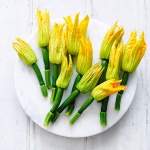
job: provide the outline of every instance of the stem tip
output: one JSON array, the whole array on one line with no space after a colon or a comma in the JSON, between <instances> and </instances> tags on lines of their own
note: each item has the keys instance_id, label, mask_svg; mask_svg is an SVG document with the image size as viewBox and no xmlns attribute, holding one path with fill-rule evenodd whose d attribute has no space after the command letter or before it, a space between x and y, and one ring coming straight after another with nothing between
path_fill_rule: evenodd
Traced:
<instances>
[{"instance_id":1,"label":"stem tip","mask_svg":"<svg viewBox=\"0 0 150 150\"><path fill-rule=\"evenodd\" d=\"M69 124L73 125L72 124L80 117L80 114L77 112L74 116L69 122Z\"/></svg>"},{"instance_id":2,"label":"stem tip","mask_svg":"<svg viewBox=\"0 0 150 150\"><path fill-rule=\"evenodd\" d=\"M45 85L41 85L43 86L40 86L42 94L44 97L47 97L48 95L47 89Z\"/></svg>"},{"instance_id":3,"label":"stem tip","mask_svg":"<svg viewBox=\"0 0 150 150\"><path fill-rule=\"evenodd\" d=\"M107 124L107 113L105 112L100 112L100 122L102 126L106 126Z\"/></svg>"},{"instance_id":4,"label":"stem tip","mask_svg":"<svg viewBox=\"0 0 150 150\"><path fill-rule=\"evenodd\" d=\"M122 94L118 93L116 97L115 110L120 111L120 106L121 102Z\"/></svg>"},{"instance_id":5,"label":"stem tip","mask_svg":"<svg viewBox=\"0 0 150 150\"><path fill-rule=\"evenodd\" d=\"M50 122L54 115L53 113L49 112L48 112L45 118L44 122L44 126L48 126Z\"/></svg>"}]
</instances>

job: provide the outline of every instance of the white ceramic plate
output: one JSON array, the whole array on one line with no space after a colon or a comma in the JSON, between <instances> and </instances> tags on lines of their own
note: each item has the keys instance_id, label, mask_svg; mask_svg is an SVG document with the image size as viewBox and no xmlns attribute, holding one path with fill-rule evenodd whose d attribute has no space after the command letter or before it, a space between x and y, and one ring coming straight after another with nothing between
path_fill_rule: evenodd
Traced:
<instances>
[{"instance_id":1,"label":"white ceramic plate","mask_svg":"<svg viewBox=\"0 0 150 150\"><path fill-rule=\"evenodd\" d=\"M116 123L125 113L129 107L133 99L135 92L136 88L137 78L136 73L130 75L129 80L126 91L123 94L121 106L121 110L118 112L114 110L115 100L116 94L112 95L109 100L107 116L107 122L108 122L106 127L102 127L100 124L99 113L100 113L101 103L93 102L88 109L86 109L82 115L77 121L74 125L69 125L68 122L75 113L83 103L90 95L90 93L84 95L80 94L76 103L76 107L74 113L69 117L65 116L65 112L64 110L55 123L46 127L43 126L44 119L47 113L50 109L52 105L49 101L51 93L51 89L49 92L48 98L43 98L38 81L32 68L27 66L18 58L15 68L14 74L15 86L18 97L21 105L28 116L38 125L44 129L52 133L63 136L70 137L85 137L94 135L102 132L108 129ZM88 30L88 34L92 42L94 54L93 52L93 63L100 61L99 56L99 52L101 43L105 34L109 27L105 24L94 19L90 19ZM44 77L44 68L41 51L37 46L36 39L36 32L30 36L27 42L29 43L37 55L38 61L37 63ZM70 83L67 89L64 93L62 101L70 94L73 82L77 74L74 69L74 73ZM52 22L51 25L52 28L53 22L63 22L63 19L59 19Z\"/></svg>"}]
</instances>

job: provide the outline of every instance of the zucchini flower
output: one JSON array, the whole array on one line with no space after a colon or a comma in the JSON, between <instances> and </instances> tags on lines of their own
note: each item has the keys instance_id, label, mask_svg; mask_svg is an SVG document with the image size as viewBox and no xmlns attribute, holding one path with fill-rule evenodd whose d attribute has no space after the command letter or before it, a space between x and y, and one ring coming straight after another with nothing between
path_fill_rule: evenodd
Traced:
<instances>
[{"instance_id":1,"label":"zucchini flower","mask_svg":"<svg viewBox=\"0 0 150 150\"><path fill-rule=\"evenodd\" d=\"M86 71L90 69L92 65L93 53L92 44L89 38L85 39L81 39L80 49L77 60L76 66L76 70L79 74L83 75L87 72Z\"/></svg>"},{"instance_id":2,"label":"zucchini flower","mask_svg":"<svg viewBox=\"0 0 150 150\"><path fill-rule=\"evenodd\" d=\"M106 81L97 86L93 89L91 95L92 93L92 96L95 100L99 101L108 96L122 90L125 90L126 86L118 85L116 84L118 84L122 81L120 80L118 80L118 81L114 79L112 79L107 81Z\"/></svg>"},{"instance_id":3,"label":"zucchini flower","mask_svg":"<svg viewBox=\"0 0 150 150\"><path fill-rule=\"evenodd\" d=\"M32 66L33 69L36 74L37 77L40 85L41 91L43 96L46 97L48 96L47 89L44 82L42 75L38 66L36 63L37 62L37 58L35 54L32 49L26 42L19 38L16 38L17 42L13 42L13 44L12 44L14 49L17 51L18 55L28 66Z\"/></svg>"},{"instance_id":4,"label":"zucchini flower","mask_svg":"<svg viewBox=\"0 0 150 150\"><path fill-rule=\"evenodd\" d=\"M122 63L122 68L124 72L122 78L121 86L122 85L126 85L128 81L129 75L129 73L133 73L136 69L142 58L144 54L146 49L146 45L144 37L144 32L142 32L141 36L140 34L140 39L138 40L136 39L137 35L136 29L133 33L132 31L129 39L127 43L124 48L123 52ZM120 110L122 94L123 94L123 91L122 91L118 92L118 93L116 97L115 110L119 111Z\"/></svg>"},{"instance_id":5,"label":"zucchini flower","mask_svg":"<svg viewBox=\"0 0 150 150\"><path fill-rule=\"evenodd\" d=\"M119 78L121 63L121 59L123 48L123 44L121 43L117 45L117 42L115 41L110 52L109 62L106 74L106 80L108 80L113 79L118 80Z\"/></svg>"},{"instance_id":6,"label":"zucchini flower","mask_svg":"<svg viewBox=\"0 0 150 150\"><path fill-rule=\"evenodd\" d=\"M80 37L78 28L79 26L79 18L78 20L79 16L79 14L78 12L75 16L74 23L75 24L73 24L70 16L64 17L64 21L65 20L67 24L66 31L66 47L68 51L69 54L73 55L77 55L79 51L79 45L80 47L79 41L79 37Z\"/></svg>"},{"instance_id":7,"label":"zucchini flower","mask_svg":"<svg viewBox=\"0 0 150 150\"><path fill-rule=\"evenodd\" d=\"M124 28L122 27L118 27L117 22L106 32L108 33L106 33L101 46L100 53L100 58L103 59L109 59L110 52L112 47L113 43L115 40L119 42L122 37L124 33Z\"/></svg>"},{"instance_id":8,"label":"zucchini flower","mask_svg":"<svg viewBox=\"0 0 150 150\"><path fill-rule=\"evenodd\" d=\"M56 82L57 87L60 87L65 89L68 85L72 76L73 72L72 66L73 68L72 64L72 60L70 54L69 57L69 63L66 56L64 55L63 54L61 68L60 74Z\"/></svg>"},{"instance_id":9,"label":"zucchini flower","mask_svg":"<svg viewBox=\"0 0 150 150\"><path fill-rule=\"evenodd\" d=\"M29 66L33 65L32 64L37 62L37 58L35 54L32 49L26 42L19 38L16 38L17 42L13 42L13 44L12 44L14 49L17 51L19 57Z\"/></svg>"},{"instance_id":10,"label":"zucchini flower","mask_svg":"<svg viewBox=\"0 0 150 150\"><path fill-rule=\"evenodd\" d=\"M45 75L45 79L47 88L49 89L51 87L50 76L50 70L49 57L49 53L47 47L49 45L50 35L50 20L49 13L45 8L45 12L44 10L43 15L41 11L37 9L37 17L38 25L37 38L37 42L38 46L42 49L42 53L44 65L45 71L44 70Z\"/></svg>"},{"instance_id":11,"label":"zucchini flower","mask_svg":"<svg viewBox=\"0 0 150 150\"><path fill-rule=\"evenodd\" d=\"M50 35L50 19L49 12L45 9L43 13L43 15L41 11L37 9L37 15L38 25L37 38L37 42L39 47L45 47L49 45Z\"/></svg>"},{"instance_id":12,"label":"zucchini flower","mask_svg":"<svg viewBox=\"0 0 150 150\"><path fill-rule=\"evenodd\" d=\"M69 54L73 55L77 55L79 53L80 45L80 38L83 37L85 38L86 37L86 33L89 21L89 19L88 14L80 23L79 25L79 14L78 12L75 16L74 23L73 25L72 20L70 16L64 17L64 21L65 20L67 25L66 28L66 47L68 51Z\"/></svg>"},{"instance_id":13,"label":"zucchini flower","mask_svg":"<svg viewBox=\"0 0 150 150\"><path fill-rule=\"evenodd\" d=\"M64 32L63 30L64 24L57 25L59 24L55 23L53 27L50 40L49 47L49 58L51 63L56 64L61 64L62 60L62 56L64 52L65 55L66 51L65 46L65 41Z\"/></svg>"},{"instance_id":14,"label":"zucchini flower","mask_svg":"<svg viewBox=\"0 0 150 150\"><path fill-rule=\"evenodd\" d=\"M52 64L53 64L52 77L52 94L50 100L52 103L55 99L56 90L56 81L58 77L59 73L59 66L57 65L61 64L62 60L63 53L66 54L65 39L65 35L63 30L64 24L59 24L55 23L52 30L49 46L49 59Z\"/></svg>"},{"instance_id":15,"label":"zucchini flower","mask_svg":"<svg viewBox=\"0 0 150 150\"><path fill-rule=\"evenodd\" d=\"M138 40L136 39L137 35L136 29L133 33L132 31L129 39L126 45L125 46L123 53L122 64L122 69L127 72L130 72L131 73L135 71L142 58L144 54L146 49L146 45L144 37L144 32L142 32L141 36L140 34L140 39Z\"/></svg>"},{"instance_id":16,"label":"zucchini flower","mask_svg":"<svg viewBox=\"0 0 150 150\"><path fill-rule=\"evenodd\" d=\"M80 92L85 93L86 93L91 90L95 87L103 71L103 70L99 63L97 63L91 67L83 76L80 81L77 85L76 87Z\"/></svg>"}]
</instances>

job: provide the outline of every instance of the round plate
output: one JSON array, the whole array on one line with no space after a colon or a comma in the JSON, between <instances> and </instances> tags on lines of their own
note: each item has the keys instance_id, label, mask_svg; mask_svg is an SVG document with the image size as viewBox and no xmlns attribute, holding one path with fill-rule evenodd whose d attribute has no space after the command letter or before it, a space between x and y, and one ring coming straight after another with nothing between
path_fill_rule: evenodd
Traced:
<instances>
[{"instance_id":1,"label":"round plate","mask_svg":"<svg viewBox=\"0 0 150 150\"><path fill-rule=\"evenodd\" d=\"M43 98L38 81L32 68L25 65L25 63L18 57L15 68L14 74L15 86L18 98L22 107L28 116L38 125L44 129L52 133L63 136L68 137L85 137L94 135L102 132L108 129L116 123L125 113L129 107L133 99L135 92L136 88L137 78L136 73L130 75L126 90L124 93L122 98L121 109L119 112L114 110L116 94L110 96L108 107L107 118L107 126L103 128L100 124L100 118L99 116L101 105L102 104L95 101L90 105L88 109L86 109L82 115L73 125L69 125L69 121L83 103L90 95L90 93L86 94L80 94L76 102L76 108L71 116L67 117L63 111L60 116L55 123L46 127L43 126L44 119L47 113L50 109L52 105L49 100L51 93L49 89L48 98ZM106 32L110 27L99 21L90 18L88 29L88 34L92 42L93 48L93 64L100 61L99 56L99 52L102 41ZM38 48L36 41L36 32L34 32L27 41L31 46L36 54L38 59L37 63L42 73L44 78L44 65L43 63L41 49ZM63 101L68 97L71 92L72 85L75 78L77 74L74 66L74 71L73 76L70 83L68 87L64 92L62 100ZM64 22L63 19L58 19L51 22L51 28L54 22Z\"/></svg>"}]
</instances>

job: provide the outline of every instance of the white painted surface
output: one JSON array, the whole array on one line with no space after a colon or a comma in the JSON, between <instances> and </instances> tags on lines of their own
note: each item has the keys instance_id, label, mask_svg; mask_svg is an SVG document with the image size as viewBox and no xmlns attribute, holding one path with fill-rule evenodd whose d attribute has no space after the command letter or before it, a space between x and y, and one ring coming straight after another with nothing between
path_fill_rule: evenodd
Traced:
<instances>
[{"instance_id":1,"label":"white painted surface","mask_svg":"<svg viewBox=\"0 0 150 150\"><path fill-rule=\"evenodd\" d=\"M0 144L0 150L48 150L46 149L55 150L100 150L98 149L105 150L150 150L150 145L149 141L150 137L150 101L149 103L150 95L149 93L150 89L150 70L149 72L150 64L150 52L149 48L150 40L150 0L125 0L127 1L117 0L112 1L108 0L68 0L64 1L60 0L44 0L46 1L38 0L4 0L6 1L0 1L1 14L0 12L0 79ZM87 14L91 17L99 20L111 26L118 18L119 23L125 26L125 37L128 37L131 30L135 28L140 32L144 30L145 32L148 48L143 60L138 68L138 83L136 95L128 111L118 123L108 130L101 134L87 138L80 138L78 139L61 137L50 133L44 130L32 122L26 115L20 105L15 92L14 87L13 72L17 56L11 46L13 39L18 36L26 40L36 26L36 9L37 7L41 9L47 8L51 13L51 19L55 19L69 14L73 16L76 12L80 12L83 16Z\"/></svg>"}]
</instances>

